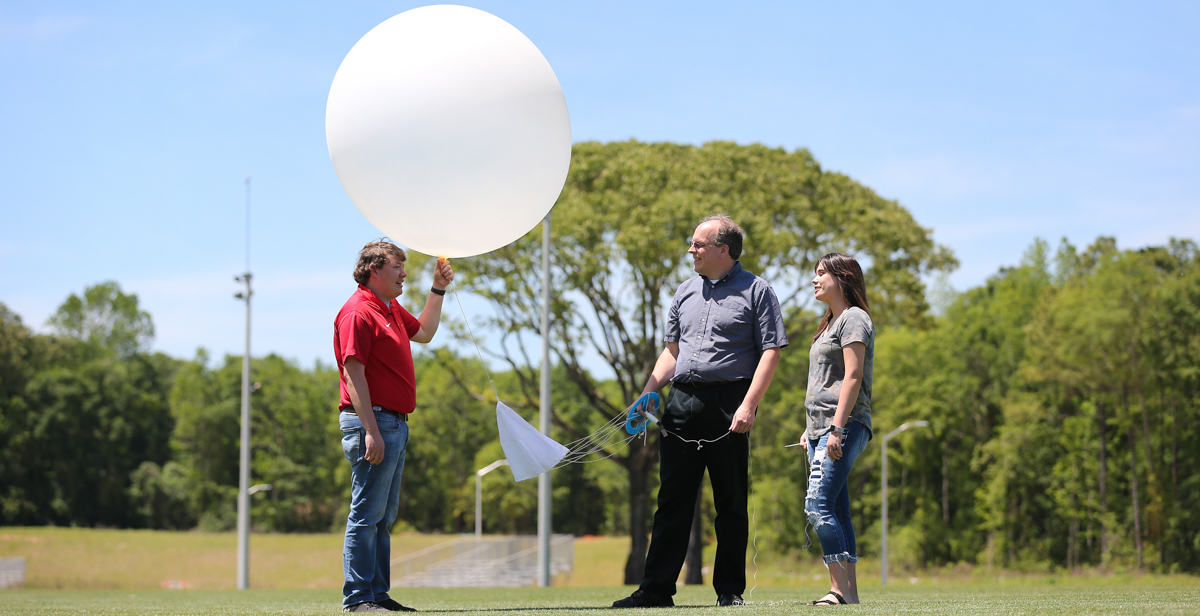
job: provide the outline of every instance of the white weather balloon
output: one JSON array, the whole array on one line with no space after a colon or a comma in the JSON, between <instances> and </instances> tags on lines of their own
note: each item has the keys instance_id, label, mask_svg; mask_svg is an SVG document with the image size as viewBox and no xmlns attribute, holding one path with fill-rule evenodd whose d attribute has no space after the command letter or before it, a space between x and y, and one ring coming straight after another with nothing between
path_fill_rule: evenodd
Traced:
<instances>
[{"instance_id":1,"label":"white weather balloon","mask_svg":"<svg viewBox=\"0 0 1200 616\"><path fill-rule=\"evenodd\" d=\"M571 140L569 118L561 88L547 60L527 37L502 19L483 11L462 6L440 5L415 8L390 18L363 36L345 57L334 78L327 103L326 132L330 155L341 183L356 206L369 221L400 244L431 256L461 257L487 252L511 243L533 228L550 210L561 191L570 164Z\"/></svg>"}]
</instances>

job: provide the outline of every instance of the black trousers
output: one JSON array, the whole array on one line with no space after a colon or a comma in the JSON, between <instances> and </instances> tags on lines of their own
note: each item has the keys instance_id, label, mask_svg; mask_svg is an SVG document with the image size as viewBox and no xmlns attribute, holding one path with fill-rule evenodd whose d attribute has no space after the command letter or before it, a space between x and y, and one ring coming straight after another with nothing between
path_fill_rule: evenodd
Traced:
<instances>
[{"instance_id":1,"label":"black trousers","mask_svg":"<svg viewBox=\"0 0 1200 616\"><path fill-rule=\"evenodd\" d=\"M660 486L644 577L641 588L662 596L674 596L678 578L685 559L697 495L705 470L709 473L716 509L715 530L718 543L713 573L713 585L717 594L743 594L746 584L745 567L748 536L747 496L748 488L749 435L727 432L734 414L744 398L750 384L749 380L705 387L695 387L684 384L673 385L665 406L663 425L668 433L660 437ZM715 443L705 443L700 447L680 439L713 439L728 434Z\"/></svg>"}]
</instances>

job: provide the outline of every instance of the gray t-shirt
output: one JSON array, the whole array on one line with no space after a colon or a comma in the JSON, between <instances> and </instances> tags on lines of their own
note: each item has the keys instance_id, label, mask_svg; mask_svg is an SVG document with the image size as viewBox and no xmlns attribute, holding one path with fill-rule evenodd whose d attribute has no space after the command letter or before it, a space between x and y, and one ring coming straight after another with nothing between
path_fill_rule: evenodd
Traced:
<instances>
[{"instance_id":1,"label":"gray t-shirt","mask_svg":"<svg viewBox=\"0 0 1200 616\"><path fill-rule=\"evenodd\" d=\"M855 405L848 420L862 423L873 435L870 404L873 376L873 362L875 333L870 317L862 308L852 307L841 314L813 343L810 350L810 363L805 405L807 412L807 427L806 438L815 439L829 432L837 407L845 374L845 362L842 347L855 342L862 342L866 348L862 382Z\"/></svg>"}]
</instances>

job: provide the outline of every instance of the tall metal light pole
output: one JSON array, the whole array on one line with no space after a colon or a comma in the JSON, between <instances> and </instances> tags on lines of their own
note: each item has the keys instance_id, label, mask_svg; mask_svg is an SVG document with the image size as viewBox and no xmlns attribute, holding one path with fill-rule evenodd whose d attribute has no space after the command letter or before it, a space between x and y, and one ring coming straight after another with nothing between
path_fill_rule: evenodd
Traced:
<instances>
[{"instance_id":1,"label":"tall metal light pole","mask_svg":"<svg viewBox=\"0 0 1200 616\"><path fill-rule=\"evenodd\" d=\"M246 206L246 272L234 280L245 283L245 291L235 294L236 298L245 300L246 309L245 330L245 350L243 359L241 403L241 431L239 481L237 508L237 518L238 540L237 588L242 591L249 588L248 556L250 521L250 395L251 391L250 372L251 281L250 264L250 231L251 177L248 173L245 180Z\"/></svg>"},{"instance_id":2,"label":"tall metal light pole","mask_svg":"<svg viewBox=\"0 0 1200 616\"><path fill-rule=\"evenodd\" d=\"M883 586L887 584L888 559L887 555L888 535L888 477L887 444L889 440L911 427L925 427L929 425L929 421L920 420L911 422L907 422L885 435L882 440L881 491L882 517L881 568L881 582Z\"/></svg>"},{"instance_id":3,"label":"tall metal light pole","mask_svg":"<svg viewBox=\"0 0 1200 616\"><path fill-rule=\"evenodd\" d=\"M549 328L551 290L550 259L551 216L548 212L543 221L542 282L542 299L541 328L542 346L539 429L543 435L549 435L551 427L550 335ZM550 546L552 517L551 512L551 471L547 470L539 476L538 491L538 583L539 587L550 587Z\"/></svg>"}]
</instances>

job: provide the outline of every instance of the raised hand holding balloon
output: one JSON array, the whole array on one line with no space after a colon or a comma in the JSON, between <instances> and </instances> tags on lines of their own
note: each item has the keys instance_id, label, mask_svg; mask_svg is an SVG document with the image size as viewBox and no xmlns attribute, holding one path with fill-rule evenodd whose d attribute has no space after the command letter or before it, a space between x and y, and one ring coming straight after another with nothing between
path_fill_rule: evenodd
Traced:
<instances>
[{"instance_id":1,"label":"raised hand holding balloon","mask_svg":"<svg viewBox=\"0 0 1200 616\"><path fill-rule=\"evenodd\" d=\"M348 53L334 77L327 104L326 133L331 160L344 189L361 213L387 236L410 249L440 258L434 272L435 289L450 283L454 275L445 258L470 256L495 250L519 239L547 215L561 192L570 163L571 139L569 118L561 88L548 62L523 33L494 15L465 6L439 5L417 8L392 17L363 36ZM634 405L638 415L620 413L596 432L565 447L540 433L500 401L497 391L497 422L505 454L518 482L564 464L589 461L592 454L612 455L614 447L627 445L637 434L620 437L621 427L642 433L661 403L657 394L643 395Z\"/></svg>"}]
</instances>

